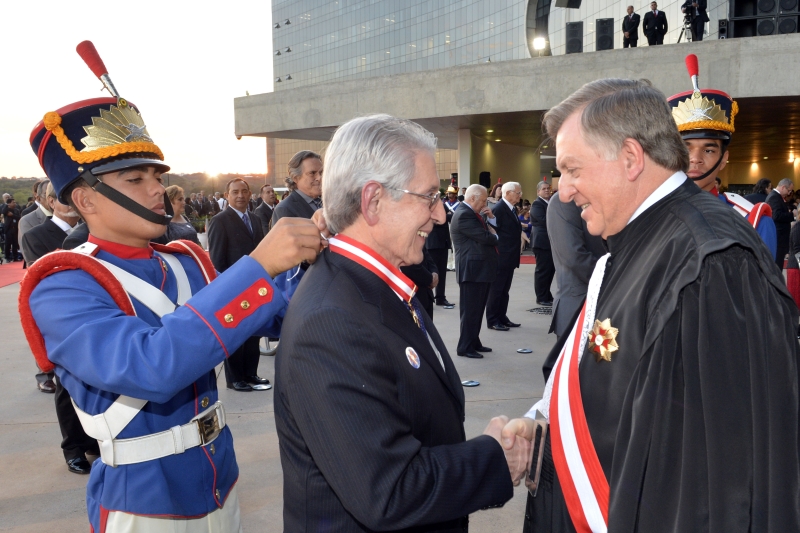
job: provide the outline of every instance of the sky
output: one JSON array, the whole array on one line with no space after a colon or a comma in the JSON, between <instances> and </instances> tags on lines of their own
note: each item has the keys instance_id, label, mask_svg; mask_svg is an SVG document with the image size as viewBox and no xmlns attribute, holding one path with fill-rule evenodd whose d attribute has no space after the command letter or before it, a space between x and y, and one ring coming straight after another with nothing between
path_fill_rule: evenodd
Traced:
<instances>
[{"instance_id":1,"label":"sky","mask_svg":"<svg viewBox=\"0 0 800 533\"><path fill-rule=\"evenodd\" d=\"M173 172L240 173L266 173L265 139L234 137L233 98L273 91L271 0L230 0L223 2L171 0L138 0L134 2L40 0L36 2L3 1L0 21L0 176L45 176L29 144L30 132L46 113L77 101L109 95L75 51L81 40L93 41L119 94L137 106L153 140L160 147Z\"/></svg>"}]
</instances>

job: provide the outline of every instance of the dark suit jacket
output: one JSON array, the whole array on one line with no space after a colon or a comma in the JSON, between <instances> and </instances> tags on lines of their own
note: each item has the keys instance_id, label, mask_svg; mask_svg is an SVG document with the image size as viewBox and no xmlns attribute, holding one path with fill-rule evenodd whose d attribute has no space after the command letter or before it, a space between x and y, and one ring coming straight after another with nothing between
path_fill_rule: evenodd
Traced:
<instances>
[{"instance_id":1,"label":"dark suit jacket","mask_svg":"<svg viewBox=\"0 0 800 533\"><path fill-rule=\"evenodd\" d=\"M22 210L19 217L23 217L39 208L38 204L34 203Z\"/></svg>"},{"instance_id":2,"label":"dark suit jacket","mask_svg":"<svg viewBox=\"0 0 800 533\"><path fill-rule=\"evenodd\" d=\"M766 202L767 194L763 193L753 193L743 197L748 201L754 204Z\"/></svg>"},{"instance_id":3,"label":"dark suit jacket","mask_svg":"<svg viewBox=\"0 0 800 533\"><path fill-rule=\"evenodd\" d=\"M418 290L416 294L421 306L431 315L431 312L434 301L434 293L430 286L433 281L433 273L440 274L433 259L427 250L423 249L423 260L420 264L405 266L400 269L410 280L416 284Z\"/></svg>"},{"instance_id":4,"label":"dark suit jacket","mask_svg":"<svg viewBox=\"0 0 800 533\"><path fill-rule=\"evenodd\" d=\"M551 203L547 212L548 234L554 235L551 247L555 267L558 290L553 307L553 318L549 332L555 332L558 337L568 333L580 308L585 300L589 281L596 262L606 251L601 237L591 235L581 217L581 210L574 202L562 203L556 194L550 199Z\"/></svg>"},{"instance_id":5,"label":"dark suit jacket","mask_svg":"<svg viewBox=\"0 0 800 533\"><path fill-rule=\"evenodd\" d=\"M531 223L533 227L533 232L531 244L532 248L547 249L551 248L547 225L547 216L548 204L540 197L538 197L531 205L530 213Z\"/></svg>"},{"instance_id":6,"label":"dark suit jacket","mask_svg":"<svg viewBox=\"0 0 800 533\"><path fill-rule=\"evenodd\" d=\"M41 257L46 254L62 247L62 244L67 237L66 233L50 219L46 219L45 222L30 229L24 233L22 240L25 260L28 265L32 264Z\"/></svg>"},{"instance_id":7,"label":"dark suit jacket","mask_svg":"<svg viewBox=\"0 0 800 533\"><path fill-rule=\"evenodd\" d=\"M453 214L446 206L444 210L446 214L446 222L440 225L435 225L433 229L430 233L426 241L426 249L451 249L452 245L450 233L450 223L452 220Z\"/></svg>"},{"instance_id":8,"label":"dark suit jacket","mask_svg":"<svg viewBox=\"0 0 800 533\"><path fill-rule=\"evenodd\" d=\"M299 194L293 192L277 205L274 209L272 217L272 226L281 218L286 217L296 217L310 219L316 210Z\"/></svg>"},{"instance_id":9,"label":"dark suit jacket","mask_svg":"<svg viewBox=\"0 0 800 533\"><path fill-rule=\"evenodd\" d=\"M499 239L497 247L499 252L499 268L518 268L520 263L520 251L522 227L518 217L508 206L502 198L491 207L496 220L496 229Z\"/></svg>"},{"instance_id":10,"label":"dark suit jacket","mask_svg":"<svg viewBox=\"0 0 800 533\"><path fill-rule=\"evenodd\" d=\"M260 221L262 228L264 234L266 235L269 231L271 227L271 222L273 214L274 209L263 201L253 212Z\"/></svg>"},{"instance_id":11,"label":"dark suit jacket","mask_svg":"<svg viewBox=\"0 0 800 533\"><path fill-rule=\"evenodd\" d=\"M705 22L709 22L709 18L707 14L707 0L686 0L680 8L685 9L684 13L689 13L692 19L696 18L694 6L692 6L693 2L698 4L698 8L699 17Z\"/></svg>"},{"instance_id":12,"label":"dark suit jacket","mask_svg":"<svg viewBox=\"0 0 800 533\"><path fill-rule=\"evenodd\" d=\"M431 345L396 294L379 277L345 257L325 250L304 276L283 321L281 341L275 361L275 415L283 472L284 530L294 532L336 531L341 532L390 531L464 532L467 514L483 507L502 504L512 496L512 487L501 447L486 435L464 441L464 395L457 371L432 321L423 316L427 331L445 363L444 371ZM406 354L415 352L419 359L419 369L411 365Z\"/></svg>"},{"instance_id":13,"label":"dark suit jacket","mask_svg":"<svg viewBox=\"0 0 800 533\"><path fill-rule=\"evenodd\" d=\"M468 205L464 204L458 208L453 216L451 227L451 235L455 250L455 265L457 282L493 282L496 276L498 262L497 237L488 231L488 226L476 212Z\"/></svg>"},{"instance_id":14,"label":"dark suit jacket","mask_svg":"<svg viewBox=\"0 0 800 533\"><path fill-rule=\"evenodd\" d=\"M643 21L643 32L646 36L659 34L663 36L668 32L668 24L665 13L659 9L657 17L654 17L653 12L649 11L645 13Z\"/></svg>"},{"instance_id":15,"label":"dark suit jacket","mask_svg":"<svg viewBox=\"0 0 800 533\"><path fill-rule=\"evenodd\" d=\"M62 243L61 248L65 250L71 250L83 244L88 241L89 231L88 225L84 223L79 223L79 225L75 227L73 231Z\"/></svg>"},{"instance_id":16,"label":"dark suit jacket","mask_svg":"<svg viewBox=\"0 0 800 533\"><path fill-rule=\"evenodd\" d=\"M253 231L253 236L250 235L243 221L235 210L229 207L211 219L208 230L209 254L216 271L223 272L242 257L251 253L264 237L263 231L259 219L249 212L246 215L250 220Z\"/></svg>"},{"instance_id":17,"label":"dark suit jacket","mask_svg":"<svg viewBox=\"0 0 800 533\"><path fill-rule=\"evenodd\" d=\"M622 24L622 32L629 32L630 35L629 40L638 40L638 29L640 22L640 15L634 12L634 13L630 15L626 15L623 19Z\"/></svg>"},{"instance_id":18,"label":"dark suit jacket","mask_svg":"<svg viewBox=\"0 0 800 533\"><path fill-rule=\"evenodd\" d=\"M777 190L773 190L768 196L766 202L772 210L772 217L774 221L776 229L777 239L779 243L783 242L788 244L791 228L791 224L794 219L793 215L789 210L786 203Z\"/></svg>"}]
</instances>

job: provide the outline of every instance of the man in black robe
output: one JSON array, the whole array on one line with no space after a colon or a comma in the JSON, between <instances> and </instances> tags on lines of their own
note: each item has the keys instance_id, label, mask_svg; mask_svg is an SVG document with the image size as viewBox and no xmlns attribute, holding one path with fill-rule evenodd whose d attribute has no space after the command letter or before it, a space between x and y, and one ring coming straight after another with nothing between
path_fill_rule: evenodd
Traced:
<instances>
[{"instance_id":1,"label":"man in black robe","mask_svg":"<svg viewBox=\"0 0 800 533\"><path fill-rule=\"evenodd\" d=\"M572 373L581 395L567 406L560 389L550 397L550 382L543 398L524 418L510 421L503 436L533 436L535 415L551 415L538 491L529 497L524 531L544 532L599 531L620 532L767 532L800 531L800 470L798 374L797 309L765 245L744 218L687 180L688 154L662 94L645 81L599 80L583 87L544 116L545 129L556 142L560 201L575 201L591 233L606 238L609 254L596 272L599 290L590 283L586 309L597 319L582 348L570 353L583 356ZM569 422L558 414L583 412L590 439L578 443L579 456L563 445L570 443ZM592 454L600 469L588 473L596 482L585 499L564 498L587 483L576 476L582 466L588 468ZM598 331L614 341L598 349ZM581 518L600 526L580 528ZM575 339L587 338L583 328Z\"/></svg>"}]
</instances>

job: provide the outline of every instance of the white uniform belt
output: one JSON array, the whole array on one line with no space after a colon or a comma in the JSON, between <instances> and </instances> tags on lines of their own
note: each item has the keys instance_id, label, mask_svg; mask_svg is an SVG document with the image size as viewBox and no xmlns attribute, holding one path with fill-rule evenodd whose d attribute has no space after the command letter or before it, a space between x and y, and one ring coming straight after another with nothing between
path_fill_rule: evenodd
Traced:
<instances>
[{"instance_id":1,"label":"white uniform belt","mask_svg":"<svg viewBox=\"0 0 800 533\"><path fill-rule=\"evenodd\" d=\"M93 434L86 428L93 425L87 421L96 419L76 407L76 411L88 435L94 438L98 438L101 458L104 463L113 467L121 465L140 463L182 453L187 449L211 443L226 425L225 413L222 403L219 401L195 417L188 423L181 426L175 426L167 430L149 435L127 439L99 439L97 434Z\"/></svg>"}]
</instances>

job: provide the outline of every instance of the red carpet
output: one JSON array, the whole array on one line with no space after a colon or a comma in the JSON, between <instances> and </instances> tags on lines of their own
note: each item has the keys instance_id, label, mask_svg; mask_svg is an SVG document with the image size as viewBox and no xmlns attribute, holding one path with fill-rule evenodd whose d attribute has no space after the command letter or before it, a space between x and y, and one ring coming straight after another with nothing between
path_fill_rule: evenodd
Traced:
<instances>
[{"instance_id":1,"label":"red carpet","mask_svg":"<svg viewBox=\"0 0 800 533\"><path fill-rule=\"evenodd\" d=\"M522 255L520 258L520 263L523 264L536 264L535 256L531 255Z\"/></svg>"},{"instance_id":2,"label":"red carpet","mask_svg":"<svg viewBox=\"0 0 800 533\"><path fill-rule=\"evenodd\" d=\"M0 265L0 287L5 287L5 286L20 282L27 271L22 268L23 264L23 261L16 262Z\"/></svg>"}]
</instances>

